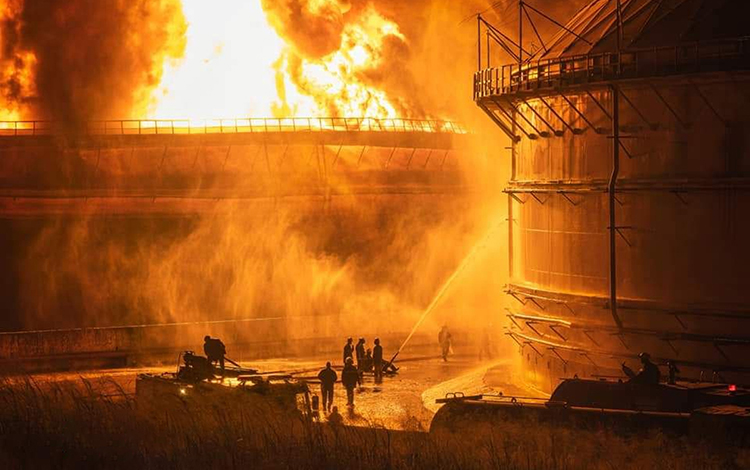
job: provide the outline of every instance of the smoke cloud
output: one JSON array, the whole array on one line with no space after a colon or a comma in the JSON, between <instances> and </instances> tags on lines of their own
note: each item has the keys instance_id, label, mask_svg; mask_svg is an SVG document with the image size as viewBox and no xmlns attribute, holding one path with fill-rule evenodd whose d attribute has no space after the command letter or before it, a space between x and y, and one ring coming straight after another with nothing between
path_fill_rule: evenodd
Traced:
<instances>
[{"instance_id":1,"label":"smoke cloud","mask_svg":"<svg viewBox=\"0 0 750 470\"><path fill-rule=\"evenodd\" d=\"M123 118L136 115L147 106L151 90L159 83L165 59L180 57L184 48L185 24L179 0L8 0L2 7L2 59L3 65L2 92L6 107L24 111L27 118L64 120L70 122L79 122L90 119Z\"/></svg>"}]
</instances>

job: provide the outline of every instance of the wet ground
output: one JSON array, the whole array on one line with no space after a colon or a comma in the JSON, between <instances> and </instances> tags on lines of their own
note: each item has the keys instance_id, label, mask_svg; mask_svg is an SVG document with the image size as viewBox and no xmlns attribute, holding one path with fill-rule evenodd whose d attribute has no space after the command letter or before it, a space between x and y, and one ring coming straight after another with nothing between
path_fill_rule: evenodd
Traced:
<instances>
[{"instance_id":1,"label":"wet ground","mask_svg":"<svg viewBox=\"0 0 750 470\"><path fill-rule=\"evenodd\" d=\"M529 391L513 385L513 378L510 365L503 361L479 361L474 357L455 356L445 362L439 357L405 358L396 364L400 367L398 374L384 377L382 384L375 384L371 374L365 376L364 382L355 395L355 406L350 410L346 405L346 391L340 383L336 385L334 400L346 422L351 424L383 426L391 429L428 430L433 415L439 406L434 399L445 397L446 393L461 392L467 395L481 393L489 394L501 392L507 395L519 395L528 396ZM62 381L89 381L96 391L117 393L121 390L130 394L135 393L135 380L138 373L158 373L176 370L176 367L155 367L41 374L32 377L41 384ZM314 378L325 362L325 358L307 359L271 359L246 362L241 366L257 369L262 372L281 371L292 373L301 378ZM320 394L319 385L310 385L313 393Z\"/></svg>"}]
</instances>

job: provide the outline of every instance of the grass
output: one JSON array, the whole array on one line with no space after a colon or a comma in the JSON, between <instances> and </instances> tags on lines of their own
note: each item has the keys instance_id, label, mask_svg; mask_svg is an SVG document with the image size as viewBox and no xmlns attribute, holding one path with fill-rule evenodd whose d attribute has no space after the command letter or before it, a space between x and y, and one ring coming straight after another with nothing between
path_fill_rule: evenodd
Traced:
<instances>
[{"instance_id":1,"label":"grass","mask_svg":"<svg viewBox=\"0 0 750 470\"><path fill-rule=\"evenodd\" d=\"M556 469L693 469L747 468L750 464L750 454L747 449L693 441L688 437L676 438L655 432L640 437L625 437L607 430L577 431L534 423L507 423L458 435L435 435L414 431L392 431L374 426L359 428L337 427L308 423L300 419L280 414L271 407L211 403L197 404L175 409L138 403L113 382L106 387L91 382L42 384L27 380L0 382L0 468L55 468L65 469L102 468L174 469L210 468L381 469Z\"/></svg>"}]
</instances>

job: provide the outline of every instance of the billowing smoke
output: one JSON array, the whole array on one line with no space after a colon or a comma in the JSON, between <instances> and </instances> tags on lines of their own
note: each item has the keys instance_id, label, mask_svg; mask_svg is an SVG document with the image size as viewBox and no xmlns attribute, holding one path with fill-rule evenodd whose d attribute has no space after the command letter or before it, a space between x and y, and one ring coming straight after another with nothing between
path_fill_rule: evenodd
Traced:
<instances>
[{"instance_id":1,"label":"billowing smoke","mask_svg":"<svg viewBox=\"0 0 750 470\"><path fill-rule=\"evenodd\" d=\"M18 110L27 117L78 122L89 119L133 117L148 105L150 90L159 84L165 59L181 56L184 45L185 24L179 0L7 0L0 8L2 15L2 96L5 108Z\"/></svg>"},{"instance_id":2,"label":"billowing smoke","mask_svg":"<svg viewBox=\"0 0 750 470\"><path fill-rule=\"evenodd\" d=\"M305 0L262 0L263 8L272 24L277 30L281 36L289 39L299 53L311 58L321 58L339 49L341 45L344 23L352 20L353 15L358 14L357 10L352 11L351 4L348 0L333 0L327 1Z\"/></svg>"}]
</instances>

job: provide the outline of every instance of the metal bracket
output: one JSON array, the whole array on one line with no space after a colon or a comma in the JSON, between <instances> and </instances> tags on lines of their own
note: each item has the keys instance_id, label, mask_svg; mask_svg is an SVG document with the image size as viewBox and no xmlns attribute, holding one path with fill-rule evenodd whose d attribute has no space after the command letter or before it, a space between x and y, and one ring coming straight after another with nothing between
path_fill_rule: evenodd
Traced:
<instances>
[{"instance_id":1,"label":"metal bracket","mask_svg":"<svg viewBox=\"0 0 750 470\"><path fill-rule=\"evenodd\" d=\"M730 362L730 358L729 357L721 347L720 344L716 343L713 343L713 344L715 348L722 356L727 362Z\"/></svg>"},{"instance_id":2,"label":"metal bracket","mask_svg":"<svg viewBox=\"0 0 750 470\"><path fill-rule=\"evenodd\" d=\"M552 325L549 325L550 330L551 330L559 337L564 341L567 342L567 338L564 336L557 330L558 326L559 325L555 325L551 324Z\"/></svg>"},{"instance_id":3,"label":"metal bracket","mask_svg":"<svg viewBox=\"0 0 750 470\"><path fill-rule=\"evenodd\" d=\"M523 103L538 117L540 121L542 121L552 132L554 136L560 137L564 135L564 131L555 129L547 120L542 117L540 113L535 110L533 106L529 105L529 103L521 98L520 98Z\"/></svg>"},{"instance_id":4,"label":"metal bracket","mask_svg":"<svg viewBox=\"0 0 750 470\"><path fill-rule=\"evenodd\" d=\"M576 135L580 135L584 129L574 128L554 110L554 108L549 104L547 102L541 95L537 95L537 97L549 110L556 118L562 122L564 126L570 130L572 134Z\"/></svg>"},{"instance_id":5,"label":"metal bracket","mask_svg":"<svg viewBox=\"0 0 750 470\"><path fill-rule=\"evenodd\" d=\"M500 112L512 123L513 127L518 129L531 140L535 140L539 137L533 133L531 134L528 132L518 123L516 121L493 96L491 99L495 104ZM517 141L516 142L520 141L520 137Z\"/></svg>"},{"instance_id":6,"label":"metal bracket","mask_svg":"<svg viewBox=\"0 0 750 470\"><path fill-rule=\"evenodd\" d=\"M357 161L357 167L359 167L361 163L363 156L367 147L368 146L363 146Z\"/></svg>"},{"instance_id":7,"label":"metal bracket","mask_svg":"<svg viewBox=\"0 0 750 470\"><path fill-rule=\"evenodd\" d=\"M686 325L682 320L679 315L680 314L674 313L673 314L673 315L675 319L683 329L683 330L687 330L688 329Z\"/></svg>"},{"instance_id":8,"label":"metal bracket","mask_svg":"<svg viewBox=\"0 0 750 470\"><path fill-rule=\"evenodd\" d=\"M532 297L527 297L527 299L533 303L540 309L543 311L546 309L537 301L537 300Z\"/></svg>"},{"instance_id":9,"label":"metal bracket","mask_svg":"<svg viewBox=\"0 0 750 470\"><path fill-rule=\"evenodd\" d=\"M563 363L567 365L568 361L564 359L554 347L548 347L548 350L552 351Z\"/></svg>"},{"instance_id":10,"label":"metal bracket","mask_svg":"<svg viewBox=\"0 0 750 470\"><path fill-rule=\"evenodd\" d=\"M545 131L540 131L525 115L525 114L520 112L516 107L510 100L511 99L506 99L507 103L513 110L517 114L535 131L537 135L545 138L550 137L549 133Z\"/></svg>"},{"instance_id":11,"label":"metal bracket","mask_svg":"<svg viewBox=\"0 0 750 470\"><path fill-rule=\"evenodd\" d=\"M343 143L341 143L338 148L331 166L331 170L333 170L339 158L339 156L343 146Z\"/></svg>"},{"instance_id":12,"label":"metal bracket","mask_svg":"<svg viewBox=\"0 0 750 470\"><path fill-rule=\"evenodd\" d=\"M677 190L674 190L670 192L673 193L677 199L685 205L689 205L689 204L688 200L681 194L687 194L687 192L685 192Z\"/></svg>"},{"instance_id":13,"label":"metal bracket","mask_svg":"<svg viewBox=\"0 0 750 470\"><path fill-rule=\"evenodd\" d=\"M525 202L527 201L523 200L513 192L512 191L508 191L508 194L515 200L519 203L521 204L525 204Z\"/></svg>"},{"instance_id":14,"label":"metal bracket","mask_svg":"<svg viewBox=\"0 0 750 470\"><path fill-rule=\"evenodd\" d=\"M507 315L506 315L509 319L519 330L523 330L523 327L517 322L516 321L513 314L512 313Z\"/></svg>"},{"instance_id":15,"label":"metal bracket","mask_svg":"<svg viewBox=\"0 0 750 470\"><path fill-rule=\"evenodd\" d=\"M677 356L679 356L679 352L676 348L671 340L667 338L662 339L668 344L675 354Z\"/></svg>"},{"instance_id":16,"label":"metal bracket","mask_svg":"<svg viewBox=\"0 0 750 470\"><path fill-rule=\"evenodd\" d=\"M543 357L543 354L535 347L531 341L526 341L525 340L524 345L527 345L533 350L541 357Z\"/></svg>"},{"instance_id":17,"label":"metal bracket","mask_svg":"<svg viewBox=\"0 0 750 470\"><path fill-rule=\"evenodd\" d=\"M536 322L530 321L526 321L525 324L535 333L539 336L544 336L532 325Z\"/></svg>"},{"instance_id":18,"label":"metal bracket","mask_svg":"<svg viewBox=\"0 0 750 470\"><path fill-rule=\"evenodd\" d=\"M517 295L515 292L508 292L508 294L520 303L525 306L526 305L526 301L521 300Z\"/></svg>"},{"instance_id":19,"label":"metal bracket","mask_svg":"<svg viewBox=\"0 0 750 470\"><path fill-rule=\"evenodd\" d=\"M431 158L433 151L433 149L431 148L428 153L427 157L423 166L423 168L427 168L429 162Z\"/></svg>"},{"instance_id":20,"label":"metal bracket","mask_svg":"<svg viewBox=\"0 0 750 470\"><path fill-rule=\"evenodd\" d=\"M413 148L411 153L407 162L406 168L409 169L410 169L411 163L415 154L416 150L416 148L417 147Z\"/></svg>"},{"instance_id":21,"label":"metal bracket","mask_svg":"<svg viewBox=\"0 0 750 470\"><path fill-rule=\"evenodd\" d=\"M614 229L618 235L622 238L629 247L630 247L634 246L632 244L623 233L623 230L631 230L635 228L631 226L615 226ZM608 226L607 228L608 230L612 227Z\"/></svg>"},{"instance_id":22,"label":"metal bracket","mask_svg":"<svg viewBox=\"0 0 750 470\"><path fill-rule=\"evenodd\" d=\"M564 191L558 191L558 195L559 194L563 197L570 203L574 206L578 206L580 203L581 202L576 202L572 200L570 196Z\"/></svg>"},{"instance_id":23,"label":"metal bracket","mask_svg":"<svg viewBox=\"0 0 750 470\"><path fill-rule=\"evenodd\" d=\"M530 195L539 203L542 205L544 205L547 201L550 198L547 198L543 200L539 197L538 197L534 191L530 191Z\"/></svg>"},{"instance_id":24,"label":"metal bracket","mask_svg":"<svg viewBox=\"0 0 750 470\"><path fill-rule=\"evenodd\" d=\"M691 125L682 120L678 114L665 98L661 94L655 86L650 85L650 87L664 105L670 112L683 129L688 129Z\"/></svg>"},{"instance_id":25,"label":"metal bracket","mask_svg":"<svg viewBox=\"0 0 750 470\"><path fill-rule=\"evenodd\" d=\"M224 169L228 160L232 147L230 144L225 155L225 158L222 165L222 170ZM286 149L285 152L286 154Z\"/></svg>"},{"instance_id":26,"label":"metal bracket","mask_svg":"<svg viewBox=\"0 0 750 470\"><path fill-rule=\"evenodd\" d=\"M600 345L591 335L589 331L585 330L583 330L584 335L596 346L599 347Z\"/></svg>"},{"instance_id":27,"label":"metal bracket","mask_svg":"<svg viewBox=\"0 0 750 470\"><path fill-rule=\"evenodd\" d=\"M576 113L580 117L584 120L590 129L592 129L595 133L599 134L603 131L600 129L595 127L577 107L564 95L560 89L558 89L557 92L568 104Z\"/></svg>"},{"instance_id":28,"label":"metal bracket","mask_svg":"<svg viewBox=\"0 0 750 470\"><path fill-rule=\"evenodd\" d=\"M690 83L695 90L698 95L702 100L707 107L711 110L714 115L725 127L729 127L729 123L725 120L714 106L710 102L707 97L703 94L698 86L694 82L690 81Z\"/></svg>"},{"instance_id":29,"label":"metal bracket","mask_svg":"<svg viewBox=\"0 0 750 470\"><path fill-rule=\"evenodd\" d=\"M585 353L579 353L584 357L596 368L600 367L593 361L589 355L590 354L583 352Z\"/></svg>"},{"instance_id":30,"label":"metal bracket","mask_svg":"<svg viewBox=\"0 0 750 470\"><path fill-rule=\"evenodd\" d=\"M523 347L523 344L517 339L513 333L507 332L509 333L505 333L505 335L509 336L511 339L519 345L519 347Z\"/></svg>"},{"instance_id":31,"label":"metal bracket","mask_svg":"<svg viewBox=\"0 0 750 470\"><path fill-rule=\"evenodd\" d=\"M384 165L384 168L388 168L393 157L395 153L396 149L396 147L393 147L389 156Z\"/></svg>"},{"instance_id":32,"label":"metal bracket","mask_svg":"<svg viewBox=\"0 0 750 470\"><path fill-rule=\"evenodd\" d=\"M192 163L192 168L195 168L199 156L202 152L203 148L203 144L202 143L197 147L196 152L194 158L193 165ZM132 156L132 151L131 153L131 158Z\"/></svg>"},{"instance_id":33,"label":"metal bracket","mask_svg":"<svg viewBox=\"0 0 750 470\"><path fill-rule=\"evenodd\" d=\"M597 100L589 90L585 90L588 95L599 108L607 118L608 120L612 120L612 116L609 113L600 102L601 101Z\"/></svg>"},{"instance_id":34,"label":"metal bracket","mask_svg":"<svg viewBox=\"0 0 750 470\"><path fill-rule=\"evenodd\" d=\"M659 126L658 124L654 124L650 123L643 113L638 109L622 90L620 90L620 95L631 107L650 130L654 131L658 130Z\"/></svg>"},{"instance_id":35,"label":"metal bracket","mask_svg":"<svg viewBox=\"0 0 750 470\"><path fill-rule=\"evenodd\" d=\"M514 134L511 128L505 123L493 112L487 107L480 103L479 106L498 127L514 142L520 141L520 136ZM525 132L521 127L521 129L525 134ZM512 121L514 125L516 123Z\"/></svg>"},{"instance_id":36,"label":"metal bracket","mask_svg":"<svg viewBox=\"0 0 750 470\"><path fill-rule=\"evenodd\" d=\"M630 350L629 346L628 346L624 340L623 336L625 336L621 333L612 333L612 335L617 337L620 341L623 346L624 346L626 350Z\"/></svg>"}]
</instances>

